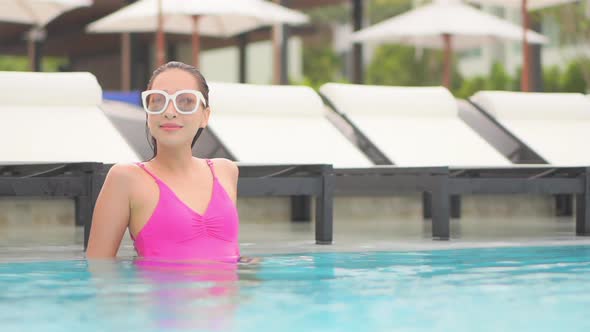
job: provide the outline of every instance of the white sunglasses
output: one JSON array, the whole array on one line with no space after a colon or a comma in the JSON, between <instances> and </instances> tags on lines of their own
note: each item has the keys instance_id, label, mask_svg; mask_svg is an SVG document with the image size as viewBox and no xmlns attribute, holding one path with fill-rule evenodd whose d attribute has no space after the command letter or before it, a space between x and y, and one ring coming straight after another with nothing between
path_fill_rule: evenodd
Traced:
<instances>
[{"instance_id":1,"label":"white sunglasses","mask_svg":"<svg viewBox=\"0 0 590 332\"><path fill-rule=\"evenodd\" d=\"M141 93L143 108L149 114L163 114L172 99L175 109L181 114L192 114L197 111L201 103L207 108L206 101L201 92L197 90L181 90L171 95L162 90L146 90Z\"/></svg>"}]
</instances>

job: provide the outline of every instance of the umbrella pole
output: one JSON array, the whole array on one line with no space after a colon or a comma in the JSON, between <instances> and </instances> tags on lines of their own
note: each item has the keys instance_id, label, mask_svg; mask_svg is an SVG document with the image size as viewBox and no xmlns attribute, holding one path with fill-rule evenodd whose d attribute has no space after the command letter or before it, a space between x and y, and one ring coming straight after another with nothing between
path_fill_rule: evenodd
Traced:
<instances>
[{"instance_id":1,"label":"umbrella pole","mask_svg":"<svg viewBox=\"0 0 590 332\"><path fill-rule=\"evenodd\" d=\"M523 29L523 42L522 46L523 54L523 60L521 82L521 90L525 92L530 92L530 84L529 80L530 78L530 48L528 44L527 36L527 32L529 28L529 17L527 9L527 0L522 0L521 9L522 13Z\"/></svg>"},{"instance_id":2,"label":"umbrella pole","mask_svg":"<svg viewBox=\"0 0 590 332\"><path fill-rule=\"evenodd\" d=\"M353 43L353 64L352 79L353 83L358 84L363 84L363 58L362 60L363 53L362 49L363 47L361 43ZM354 31L358 31L362 29L363 21L363 0L352 0L352 13L353 27Z\"/></svg>"},{"instance_id":3,"label":"umbrella pole","mask_svg":"<svg viewBox=\"0 0 590 332\"><path fill-rule=\"evenodd\" d=\"M35 42L30 34L28 41L28 54L30 71L37 71L35 60L36 57Z\"/></svg>"},{"instance_id":4,"label":"umbrella pole","mask_svg":"<svg viewBox=\"0 0 590 332\"><path fill-rule=\"evenodd\" d=\"M272 29L273 41L273 84L280 85L282 80L281 77L281 54L283 38L282 37L282 26L279 24L275 24Z\"/></svg>"},{"instance_id":5,"label":"umbrella pole","mask_svg":"<svg viewBox=\"0 0 590 332\"><path fill-rule=\"evenodd\" d=\"M31 17L35 18L35 23L28 32L28 42L27 49L28 53L29 63L30 70L36 72L41 71L41 55L39 54L40 50L40 44L39 40L44 32L41 29L40 23L30 5L24 1L16 1L16 5L28 13Z\"/></svg>"},{"instance_id":6,"label":"umbrella pole","mask_svg":"<svg viewBox=\"0 0 590 332\"><path fill-rule=\"evenodd\" d=\"M450 90L451 89L452 73L451 67L452 65L452 43L450 34L443 34L444 52L444 70L443 83L446 88Z\"/></svg>"},{"instance_id":7,"label":"umbrella pole","mask_svg":"<svg viewBox=\"0 0 590 332\"><path fill-rule=\"evenodd\" d=\"M193 61L193 65L198 68L199 68L200 45L199 19L200 17L195 15L195 16L191 17L193 18L193 24L192 43Z\"/></svg>"},{"instance_id":8,"label":"umbrella pole","mask_svg":"<svg viewBox=\"0 0 590 332\"><path fill-rule=\"evenodd\" d=\"M157 50L156 51L158 67L164 64L166 60L165 47L165 38L163 28L164 21L163 23L162 0L158 0L158 6L157 25L156 40L156 44Z\"/></svg>"},{"instance_id":9,"label":"umbrella pole","mask_svg":"<svg viewBox=\"0 0 590 332\"><path fill-rule=\"evenodd\" d=\"M42 71L42 44L45 37L45 31L41 27L35 26L29 30L28 35L27 46L27 50L29 61L29 66L31 71L40 72Z\"/></svg>"},{"instance_id":10,"label":"umbrella pole","mask_svg":"<svg viewBox=\"0 0 590 332\"><path fill-rule=\"evenodd\" d=\"M238 47L238 51L239 57L238 55L239 69L239 83L247 83L247 74L246 70L247 62L247 55L248 33L246 32L241 34L237 36Z\"/></svg>"},{"instance_id":11,"label":"umbrella pole","mask_svg":"<svg viewBox=\"0 0 590 332\"><path fill-rule=\"evenodd\" d=\"M273 47L274 69L274 84L280 85L283 84L288 84L287 55L287 45L288 41L287 32L287 26L283 24L278 23L273 26L272 31ZM280 5L287 5L286 0L274 0L274 2Z\"/></svg>"},{"instance_id":12,"label":"umbrella pole","mask_svg":"<svg viewBox=\"0 0 590 332\"><path fill-rule=\"evenodd\" d=\"M131 40L130 33L123 33L121 36L121 87L122 91L130 91L131 87L131 71L130 67L131 63Z\"/></svg>"}]
</instances>

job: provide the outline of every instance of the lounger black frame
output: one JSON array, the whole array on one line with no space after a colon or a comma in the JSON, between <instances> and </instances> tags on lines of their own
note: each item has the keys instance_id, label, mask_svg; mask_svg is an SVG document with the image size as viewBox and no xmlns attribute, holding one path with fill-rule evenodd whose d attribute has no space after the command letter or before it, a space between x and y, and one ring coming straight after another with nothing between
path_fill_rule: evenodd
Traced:
<instances>
[{"instance_id":1,"label":"lounger black frame","mask_svg":"<svg viewBox=\"0 0 590 332\"><path fill-rule=\"evenodd\" d=\"M514 141L520 146L520 150L524 151L529 158L536 163L543 164L549 164L548 161L541 157L541 155L531 147L524 143L518 136L513 133L481 106L470 98L465 101L467 101L468 105L492 125L496 128L497 132L502 134ZM573 196L569 194L557 194L555 198L556 216L573 216ZM487 136L482 138L486 139L493 146L494 142L489 140Z\"/></svg>"},{"instance_id":2,"label":"lounger black frame","mask_svg":"<svg viewBox=\"0 0 590 332\"><path fill-rule=\"evenodd\" d=\"M436 167L412 168L389 166L360 169L334 169L336 185L334 195L390 195L417 192L429 193L431 199L429 203L432 214L432 238L445 240L450 238L450 216L453 196L469 194L542 194L551 195L570 194L576 196L576 235L590 236L590 167L554 167L532 166L497 168L456 168Z\"/></svg>"},{"instance_id":3,"label":"lounger black frame","mask_svg":"<svg viewBox=\"0 0 590 332\"><path fill-rule=\"evenodd\" d=\"M314 196L316 200L315 209L315 236L316 244L331 244L333 240L333 209L334 177L332 165L319 164L315 165L239 165L240 174L238 182L238 195L246 197L259 196L289 196L293 197L304 196Z\"/></svg>"},{"instance_id":4,"label":"lounger black frame","mask_svg":"<svg viewBox=\"0 0 590 332\"><path fill-rule=\"evenodd\" d=\"M334 168L325 165L325 171L323 183L327 195L324 199L330 203L330 222L323 221L324 225L318 224L323 218L318 219L318 206L316 202L316 244L332 243L333 230L331 205L332 206L333 196L390 196L413 193L428 193L432 199L429 203L432 213L432 239L448 240L450 232L449 228L450 208L447 196L449 173L448 167L412 167L380 166L357 168ZM240 188L240 195L248 196L251 189L256 187L254 195L258 196L266 190L258 187L259 178L248 179L250 175L257 175L273 173L270 168L257 166L249 170L240 167L240 186L252 181L250 189ZM281 188L282 194L307 200L314 194L312 190L300 190L302 183L297 180L292 180L290 185L278 178L277 187ZM294 201L292 207L294 215L310 215L310 213L302 210L310 209L311 204ZM311 188L315 185L312 179L307 185ZM316 195L316 200L321 198ZM279 181L284 183L278 185ZM281 194L277 192L272 195ZM326 172L330 172L330 177Z\"/></svg>"},{"instance_id":5,"label":"lounger black frame","mask_svg":"<svg viewBox=\"0 0 590 332\"><path fill-rule=\"evenodd\" d=\"M446 196L446 185L449 175L448 167L409 167L387 166L374 166L372 167L350 168L333 168L333 179L331 180L333 188L333 196L392 196L413 193L420 193L433 198L428 201L428 208L432 213L432 239L449 240L449 230L450 206L445 202ZM301 195L294 196L291 203L292 215L292 221L310 221L311 197L302 192ZM330 239L332 231L330 226ZM318 233L316 229L316 237Z\"/></svg>"},{"instance_id":6,"label":"lounger black frame","mask_svg":"<svg viewBox=\"0 0 590 332\"><path fill-rule=\"evenodd\" d=\"M391 196L415 193L425 194L432 198L428 203L428 208L432 213L432 238L436 240L448 240L450 236L450 208L448 194L449 169L445 167L409 167L387 166L376 166L363 168L334 168L335 180L335 196L354 196L358 195L367 196Z\"/></svg>"},{"instance_id":7,"label":"lounger black frame","mask_svg":"<svg viewBox=\"0 0 590 332\"><path fill-rule=\"evenodd\" d=\"M331 244L333 237L333 195L391 195L415 192L431 193L433 221L432 232L434 239L450 239L450 196L456 194L576 194L576 235L590 235L590 167L524 167L502 168L455 168L450 170L444 167L421 168L381 167L333 169L331 165L240 165L240 176L238 186L238 196L288 196L299 195L316 197L316 244ZM10 165L0 166L0 196L23 197L70 197L76 200L76 225L84 225L84 248L86 248L92 221L92 211L107 172L113 166L96 163L70 163L66 164Z\"/></svg>"},{"instance_id":8,"label":"lounger black frame","mask_svg":"<svg viewBox=\"0 0 590 332\"><path fill-rule=\"evenodd\" d=\"M443 211L434 211L434 209L440 208L441 204L433 204L432 215L447 215L450 211L454 217L460 217L460 200L452 198L464 194L523 194L576 195L576 235L590 235L590 178L589 167L536 167L516 166L501 168L450 168L447 180L439 181L440 188L433 188L434 192L443 197L444 204ZM363 146L369 146L372 153L367 155L370 159L383 160L385 154L371 141L367 137L346 114L341 112L325 95L320 94L325 103L352 128ZM441 238L450 238L450 218L438 219L433 221L433 232L436 224L442 231L436 235ZM429 213L429 199L424 199L423 209L426 217ZM482 112L482 108L476 107Z\"/></svg>"},{"instance_id":9,"label":"lounger black frame","mask_svg":"<svg viewBox=\"0 0 590 332\"><path fill-rule=\"evenodd\" d=\"M570 194L576 196L576 235L590 235L590 167L567 167L523 166L521 167L491 168L450 168L448 192L449 199L445 200L449 203L451 195L475 194L524 194L555 195Z\"/></svg>"},{"instance_id":10,"label":"lounger black frame","mask_svg":"<svg viewBox=\"0 0 590 332\"><path fill-rule=\"evenodd\" d=\"M93 178L101 167L101 163L57 163L53 164L26 164L0 165L0 196L9 197L67 197L75 199L75 224L81 226L91 219L94 202L98 193L94 186L95 182Z\"/></svg>"}]
</instances>

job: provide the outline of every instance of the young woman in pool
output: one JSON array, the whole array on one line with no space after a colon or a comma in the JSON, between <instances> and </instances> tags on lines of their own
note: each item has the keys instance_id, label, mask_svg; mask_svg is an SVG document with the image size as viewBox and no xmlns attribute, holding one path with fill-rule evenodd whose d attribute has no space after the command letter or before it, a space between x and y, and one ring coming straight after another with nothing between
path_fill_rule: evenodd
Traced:
<instances>
[{"instance_id":1,"label":"young woman in pool","mask_svg":"<svg viewBox=\"0 0 590 332\"><path fill-rule=\"evenodd\" d=\"M235 262L240 260L238 239L239 221L236 204L238 169L234 162L224 159L200 159L192 156L192 148L201 132L207 125L211 111L208 102L208 86L203 76L195 67L179 62L169 62L155 70L142 97L143 106L147 114L147 126L152 137L154 157L147 162L134 164L116 164L109 171L96 203L87 251L87 258L104 258L115 257L126 229L128 228L139 256L147 259L181 261L212 261Z\"/></svg>"}]
</instances>

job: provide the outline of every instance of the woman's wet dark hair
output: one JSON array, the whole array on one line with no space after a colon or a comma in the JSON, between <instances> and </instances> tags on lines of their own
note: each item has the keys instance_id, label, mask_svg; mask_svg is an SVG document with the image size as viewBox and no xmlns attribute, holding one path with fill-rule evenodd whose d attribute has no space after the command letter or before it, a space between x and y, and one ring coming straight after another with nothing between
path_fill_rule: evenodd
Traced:
<instances>
[{"instance_id":1,"label":"woman's wet dark hair","mask_svg":"<svg viewBox=\"0 0 590 332\"><path fill-rule=\"evenodd\" d=\"M209 105L208 94L210 90L204 77L196 67L177 61L171 61L157 68L153 73L147 85L147 90L152 89L153 82L158 75L168 70L175 69L182 70L192 75L196 80L199 87L199 91L203 94L206 104ZM157 146L155 138L151 136L147 123L147 113L146 116L146 136L149 144L153 151L152 160L157 154ZM191 150L204 129L203 128L199 128L191 143Z\"/></svg>"}]
</instances>

